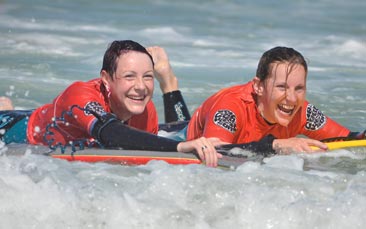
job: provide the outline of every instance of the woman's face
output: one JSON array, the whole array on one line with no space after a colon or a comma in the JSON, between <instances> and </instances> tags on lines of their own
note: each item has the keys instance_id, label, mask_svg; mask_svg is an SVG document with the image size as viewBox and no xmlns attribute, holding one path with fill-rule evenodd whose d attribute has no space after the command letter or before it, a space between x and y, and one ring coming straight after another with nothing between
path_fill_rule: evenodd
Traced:
<instances>
[{"instance_id":1,"label":"woman's face","mask_svg":"<svg viewBox=\"0 0 366 229\"><path fill-rule=\"evenodd\" d=\"M118 118L125 121L131 118L132 116L140 114L144 111L147 104L152 98L154 87L154 75L152 62L148 55L140 52L130 51L129 52L122 54L117 61L117 68L112 80L108 73L102 70L102 78L106 87L109 87L110 95L109 100L112 112L117 115Z\"/></svg>"},{"instance_id":2,"label":"woman's face","mask_svg":"<svg viewBox=\"0 0 366 229\"><path fill-rule=\"evenodd\" d=\"M306 95L306 73L304 67L298 64L292 65L288 63L273 63L269 77L263 82L259 82L259 78L257 82L259 90L258 99L258 108L264 118L269 122L279 124L283 126L287 126L304 103Z\"/></svg>"}]
</instances>

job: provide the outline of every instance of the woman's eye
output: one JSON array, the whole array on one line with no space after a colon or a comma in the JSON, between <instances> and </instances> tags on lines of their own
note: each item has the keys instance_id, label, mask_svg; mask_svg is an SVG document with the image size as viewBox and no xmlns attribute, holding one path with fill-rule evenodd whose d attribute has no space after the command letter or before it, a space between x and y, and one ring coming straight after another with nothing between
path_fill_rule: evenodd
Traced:
<instances>
[{"instance_id":1,"label":"woman's eye","mask_svg":"<svg viewBox=\"0 0 366 229\"><path fill-rule=\"evenodd\" d=\"M282 89L280 90L285 89L286 89L286 86L284 85L277 85L277 88Z\"/></svg>"},{"instance_id":2,"label":"woman's eye","mask_svg":"<svg viewBox=\"0 0 366 229\"><path fill-rule=\"evenodd\" d=\"M119 79L128 79L126 80L131 79L135 76L131 75L116 75L116 78Z\"/></svg>"},{"instance_id":3,"label":"woman's eye","mask_svg":"<svg viewBox=\"0 0 366 229\"><path fill-rule=\"evenodd\" d=\"M136 76L132 75L125 75L124 78L128 79L132 79Z\"/></svg>"},{"instance_id":4,"label":"woman's eye","mask_svg":"<svg viewBox=\"0 0 366 229\"><path fill-rule=\"evenodd\" d=\"M144 79L145 79L149 80L154 78L154 76L152 75L144 75Z\"/></svg>"},{"instance_id":5,"label":"woman's eye","mask_svg":"<svg viewBox=\"0 0 366 229\"><path fill-rule=\"evenodd\" d=\"M298 91L305 91L306 89L306 87L302 86L298 86L300 87L296 87L295 90Z\"/></svg>"}]
</instances>

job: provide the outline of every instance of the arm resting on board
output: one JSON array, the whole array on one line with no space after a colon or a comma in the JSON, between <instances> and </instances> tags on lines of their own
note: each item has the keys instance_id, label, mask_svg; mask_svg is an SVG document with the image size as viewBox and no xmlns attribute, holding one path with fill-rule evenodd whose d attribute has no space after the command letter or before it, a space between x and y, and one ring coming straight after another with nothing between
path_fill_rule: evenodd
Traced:
<instances>
[{"instance_id":1,"label":"arm resting on board","mask_svg":"<svg viewBox=\"0 0 366 229\"><path fill-rule=\"evenodd\" d=\"M140 150L163 151L177 151L177 146L179 142L142 131L124 124L119 121L113 114L108 113L97 120L92 129L92 136L102 143L105 147L116 148L120 148L132 150Z\"/></svg>"},{"instance_id":2,"label":"arm resting on board","mask_svg":"<svg viewBox=\"0 0 366 229\"><path fill-rule=\"evenodd\" d=\"M361 132L350 132L349 136L347 136L351 139L356 140L366 139L366 130L365 130Z\"/></svg>"},{"instance_id":3,"label":"arm resting on board","mask_svg":"<svg viewBox=\"0 0 366 229\"><path fill-rule=\"evenodd\" d=\"M350 134L346 137L337 137L333 138L323 139L322 142L329 142L342 141L357 140L366 139L366 129L365 131L357 132L350 132Z\"/></svg>"},{"instance_id":4,"label":"arm resting on board","mask_svg":"<svg viewBox=\"0 0 366 229\"><path fill-rule=\"evenodd\" d=\"M220 153L227 156L233 156L235 155L231 155L228 151L234 148L239 148L250 151L256 153L260 155L267 156L274 154L275 154L275 151L272 146L275 139L275 137L271 135L267 135L267 136L258 141L248 143L238 144L234 144L222 145L218 147L216 147L216 150Z\"/></svg>"},{"instance_id":5,"label":"arm resting on board","mask_svg":"<svg viewBox=\"0 0 366 229\"><path fill-rule=\"evenodd\" d=\"M277 153L273 148L273 142L276 138L270 134L259 141L241 144L232 144L224 145L217 147L217 151L222 154L227 156L231 156L238 157L238 155L234 155L229 153L228 151L234 148L239 148L250 151L255 153L266 157ZM341 137L333 138L322 140L328 146L328 150L332 150L344 148L355 147L366 147L366 130L362 132L352 132L346 137ZM319 149L316 147L312 147L314 150Z\"/></svg>"}]
</instances>

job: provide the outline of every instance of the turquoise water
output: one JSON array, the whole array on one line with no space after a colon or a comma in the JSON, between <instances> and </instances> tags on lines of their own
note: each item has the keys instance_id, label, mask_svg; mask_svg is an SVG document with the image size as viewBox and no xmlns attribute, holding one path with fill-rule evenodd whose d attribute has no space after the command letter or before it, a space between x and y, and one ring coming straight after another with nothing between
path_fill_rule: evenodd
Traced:
<instances>
[{"instance_id":1,"label":"turquoise water","mask_svg":"<svg viewBox=\"0 0 366 229\"><path fill-rule=\"evenodd\" d=\"M29 109L51 101L57 94L73 81L98 77L104 51L111 41L117 39L133 39L146 46L158 44L167 50L187 103L192 112L209 95L221 88L250 80L254 75L258 60L264 51L276 45L290 46L300 51L309 61L308 99L328 115L355 131L366 129L366 23L366 2L361 0L343 1L339 0L301 1L280 0L271 2L262 0L252 1L192 1L145 0L137 1L96 0L54 1L37 0L33 1L3 1L0 6L0 94L11 97L17 109ZM363 228L366 197L365 150L346 150L320 156L299 156L274 157L262 164L248 163L233 171L214 170L199 166L172 166L157 162L142 167L124 167L99 164L72 163L31 155L20 157L0 156L0 184L1 189L0 224L2 228L32 227L37 228L172 228L305 228ZM154 100L158 108L161 122L163 119L161 93L156 89Z\"/></svg>"}]
</instances>

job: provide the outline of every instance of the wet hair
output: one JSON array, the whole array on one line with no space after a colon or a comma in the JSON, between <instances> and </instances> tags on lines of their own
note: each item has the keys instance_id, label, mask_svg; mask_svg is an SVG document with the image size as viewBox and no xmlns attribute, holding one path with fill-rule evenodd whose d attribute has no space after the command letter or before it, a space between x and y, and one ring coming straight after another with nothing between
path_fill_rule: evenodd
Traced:
<instances>
[{"instance_id":1,"label":"wet hair","mask_svg":"<svg viewBox=\"0 0 366 229\"><path fill-rule=\"evenodd\" d=\"M256 75L261 81L264 81L268 77L270 73L272 68L271 64L274 63L288 63L293 66L294 65L298 64L303 66L305 70L306 74L307 72L307 64L304 58L301 53L292 48L278 46L271 49L263 53L263 54L258 64Z\"/></svg>"},{"instance_id":2,"label":"wet hair","mask_svg":"<svg viewBox=\"0 0 366 229\"><path fill-rule=\"evenodd\" d=\"M118 58L122 55L132 51L140 52L146 54L151 59L153 66L154 64L153 59L152 57L146 49L146 48L141 45L138 43L131 40L116 40L111 43L106 51L104 55L103 61L103 65L101 71L104 70L109 74L113 80L113 76L117 69L117 64Z\"/></svg>"}]
</instances>

